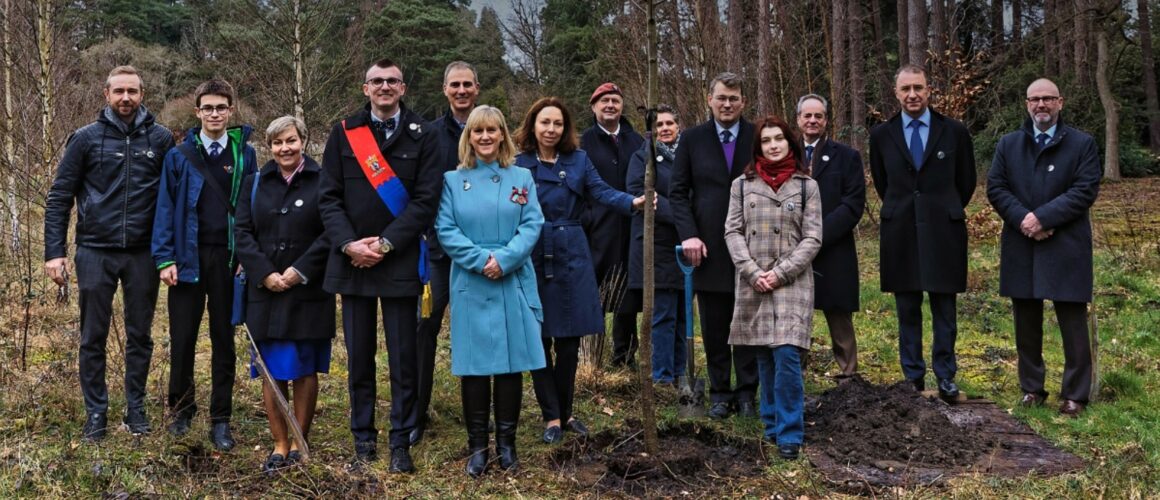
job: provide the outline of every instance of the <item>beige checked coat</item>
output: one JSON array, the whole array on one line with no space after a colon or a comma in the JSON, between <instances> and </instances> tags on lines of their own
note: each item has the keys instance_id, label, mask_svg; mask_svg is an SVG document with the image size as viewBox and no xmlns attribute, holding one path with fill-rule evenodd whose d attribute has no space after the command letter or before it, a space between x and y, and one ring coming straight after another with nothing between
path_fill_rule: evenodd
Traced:
<instances>
[{"instance_id":1,"label":"beige checked coat","mask_svg":"<svg viewBox=\"0 0 1160 500\"><path fill-rule=\"evenodd\" d=\"M733 181L725 226L726 243L737 271L735 308L728 343L736 345L766 346L792 345L809 349L813 315L814 285L811 263L821 247L822 231L821 200L816 182L804 174L796 173L776 192L758 176L747 180L744 175ZM752 286L761 273L773 269L777 277L778 287L771 292L759 293ZM801 207L803 185L805 190L805 209Z\"/></svg>"}]
</instances>

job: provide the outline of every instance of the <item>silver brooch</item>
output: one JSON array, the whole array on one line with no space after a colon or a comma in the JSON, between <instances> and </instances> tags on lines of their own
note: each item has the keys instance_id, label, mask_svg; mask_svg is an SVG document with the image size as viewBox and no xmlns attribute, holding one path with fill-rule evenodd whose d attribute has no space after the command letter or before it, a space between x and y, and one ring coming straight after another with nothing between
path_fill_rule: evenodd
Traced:
<instances>
[{"instance_id":1,"label":"silver brooch","mask_svg":"<svg viewBox=\"0 0 1160 500\"><path fill-rule=\"evenodd\" d=\"M940 158L940 160L945 158L945 153L942 151L938 151L936 155L939 160Z\"/></svg>"},{"instance_id":2,"label":"silver brooch","mask_svg":"<svg viewBox=\"0 0 1160 500\"><path fill-rule=\"evenodd\" d=\"M1055 167L1053 164L1048 166L1047 171L1050 172L1054 171Z\"/></svg>"},{"instance_id":3,"label":"silver brooch","mask_svg":"<svg viewBox=\"0 0 1160 500\"><path fill-rule=\"evenodd\" d=\"M656 162L663 162L664 159L663 156L659 155L656 158Z\"/></svg>"},{"instance_id":4,"label":"silver brooch","mask_svg":"<svg viewBox=\"0 0 1160 500\"><path fill-rule=\"evenodd\" d=\"M826 162L830 161L830 157L827 155L823 155L821 159L822 159L822 161Z\"/></svg>"},{"instance_id":5,"label":"silver brooch","mask_svg":"<svg viewBox=\"0 0 1160 500\"><path fill-rule=\"evenodd\" d=\"M463 183L463 187L464 191L470 190L471 189L471 185L469 181L468 180L464 180Z\"/></svg>"},{"instance_id":6,"label":"silver brooch","mask_svg":"<svg viewBox=\"0 0 1160 500\"><path fill-rule=\"evenodd\" d=\"M152 159L155 157L155 153L151 150L150 150L146 152L146 156L151 159Z\"/></svg>"},{"instance_id":7,"label":"silver brooch","mask_svg":"<svg viewBox=\"0 0 1160 500\"><path fill-rule=\"evenodd\" d=\"M794 211L795 207L795 204L792 202L787 202L786 205L786 209L789 211Z\"/></svg>"},{"instance_id":8,"label":"silver brooch","mask_svg":"<svg viewBox=\"0 0 1160 500\"><path fill-rule=\"evenodd\" d=\"M416 132L420 133L422 132L420 124L412 122L409 126L409 129Z\"/></svg>"},{"instance_id":9,"label":"silver brooch","mask_svg":"<svg viewBox=\"0 0 1160 500\"><path fill-rule=\"evenodd\" d=\"M227 174L232 174L233 169L232 165L226 165L222 167Z\"/></svg>"},{"instance_id":10,"label":"silver brooch","mask_svg":"<svg viewBox=\"0 0 1160 500\"><path fill-rule=\"evenodd\" d=\"M563 181L566 177L567 176L566 171L562 170L558 173L559 178Z\"/></svg>"},{"instance_id":11,"label":"silver brooch","mask_svg":"<svg viewBox=\"0 0 1160 500\"><path fill-rule=\"evenodd\" d=\"M499 183L500 181L500 176L498 175L494 175L490 177L490 180L494 183Z\"/></svg>"}]
</instances>

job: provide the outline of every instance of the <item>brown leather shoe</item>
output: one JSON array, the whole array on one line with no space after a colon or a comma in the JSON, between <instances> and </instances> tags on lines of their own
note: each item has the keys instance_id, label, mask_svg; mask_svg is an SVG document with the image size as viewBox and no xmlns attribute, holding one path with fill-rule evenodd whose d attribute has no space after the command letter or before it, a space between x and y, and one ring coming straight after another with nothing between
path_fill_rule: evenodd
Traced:
<instances>
[{"instance_id":1,"label":"brown leather shoe","mask_svg":"<svg viewBox=\"0 0 1160 500\"><path fill-rule=\"evenodd\" d=\"M1059 410L1060 414L1076 418L1085 408L1084 403L1071 400L1065 400L1061 405Z\"/></svg>"},{"instance_id":2,"label":"brown leather shoe","mask_svg":"<svg viewBox=\"0 0 1160 500\"><path fill-rule=\"evenodd\" d=\"M1027 408L1043 406L1046 396L1035 393L1024 393L1024 394L1020 402L1020 406Z\"/></svg>"}]
</instances>

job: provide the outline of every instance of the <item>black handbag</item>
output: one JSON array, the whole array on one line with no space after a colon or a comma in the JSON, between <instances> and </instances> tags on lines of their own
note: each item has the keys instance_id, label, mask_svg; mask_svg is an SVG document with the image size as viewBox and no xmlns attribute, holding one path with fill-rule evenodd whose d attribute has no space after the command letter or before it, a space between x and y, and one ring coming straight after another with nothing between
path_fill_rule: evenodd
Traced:
<instances>
[{"instance_id":1,"label":"black handbag","mask_svg":"<svg viewBox=\"0 0 1160 500\"><path fill-rule=\"evenodd\" d=\"M233 277L233 299L231 313L231 324L235 326L245 323L248 292L247 282L248 283L247 275L244 269ZM257 188L260 179L258 173L255 173L251 194L251 224L256 228L256 210L255 205Z\"/></svg>"}]
</instances>

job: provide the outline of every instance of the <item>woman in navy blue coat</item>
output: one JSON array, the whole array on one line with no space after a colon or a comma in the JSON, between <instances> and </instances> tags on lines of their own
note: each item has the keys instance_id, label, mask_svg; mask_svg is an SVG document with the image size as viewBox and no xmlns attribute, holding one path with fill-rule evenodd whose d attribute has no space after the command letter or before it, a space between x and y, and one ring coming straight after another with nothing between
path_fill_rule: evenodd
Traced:
<instances>
[{"instance_id":1,"label":"woman in navy blue coat","mask_svg":"<svg viewBox=\"0 0 1160 500\"><path fill-rule=\"evenodd\" d=\"M531 171L545 220L537 246L532 255L542 304L544 319L542 337L547 367L532 372L535 392L546 424L543 440L548 443L559 443L563 437L562 423L580 435L588 434L585 425L571 415L580 340L581 336L604 333L605 325L588 241L579 222L587 200L609 207L626 216L643 205L644 200L613 189L602 180L584 151L580 150L573 119L562 101L554 97L545 97L535 102L525 116L516 137L516 145L521 151L514 163Z\"/></svg>"}]
</instances>

